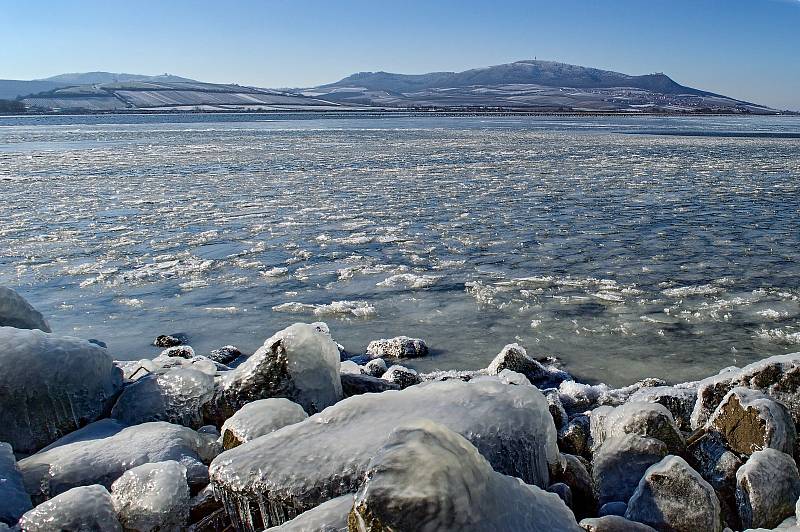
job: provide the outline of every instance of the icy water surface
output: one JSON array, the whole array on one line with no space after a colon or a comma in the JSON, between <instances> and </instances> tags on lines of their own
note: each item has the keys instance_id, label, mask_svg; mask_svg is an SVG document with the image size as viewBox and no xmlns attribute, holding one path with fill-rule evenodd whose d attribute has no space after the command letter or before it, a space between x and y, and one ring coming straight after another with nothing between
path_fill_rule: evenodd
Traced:
<instances>
[{"instance_id":1,"label":"icy water surface","mask_svg":"<svg viewBox=\"0 0 800 532\"><path fill-rule=\"evenodd\" d=\"M505 343L520 342L536 355L556 354L579 377L622 385L648 375L675 381L693 379L773 354L800 351L800 121L796 118L569 118L523 117L437 118L433 117L349 118L175 115L86 117L0 118L0 284L16 287L47 316L55 332L105 340L118 359L157 355L148 344L156 334L186 331L198 353L229 343L254 351L271 333L296 321L325 321L348 351L361 352L370 339L403 334L425 338L433 355L412 365L422 370L484 367Z\"/></svg>"}]
</instances>

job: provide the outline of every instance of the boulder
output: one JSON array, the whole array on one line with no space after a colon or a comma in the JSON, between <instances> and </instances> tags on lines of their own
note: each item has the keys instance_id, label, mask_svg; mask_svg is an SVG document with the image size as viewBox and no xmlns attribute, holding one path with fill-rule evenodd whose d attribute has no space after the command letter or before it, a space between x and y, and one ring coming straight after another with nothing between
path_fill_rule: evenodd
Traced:
<instances>
[{"instance_id":1,"label":"boulder","mask_svg":"<svg viewBox=\"0 0 800 532\"><path fill-rule=\"evenodd\" d=\"M30 497L25 489L22 477L19 471L13 451L10 445L4 442L0 442L0 522L13 526L23 514L32 508L32 503Z\"/></svg>"},{"instance_id":2,"label":"boulder","mask_svg":"<svg viewBox=\"0 0 800 532\"><path fill-rule=\"evenodd\" d=\"M694 532L698 531L717 532L722 531L721 508L713 487L682 458L670 455L652 466L646 471L629 501L625 517L630 520L647 524L658 530L681 532Z\"/></svg>"},{"instance_id":3,"label":"boulder","mask_svg":"<svg viewBox=\"0 0 800 532\"><path fill-rule=\"evenodd\" d=\"M77 486L97 484L110 488L113 482L129 469L145 463L174 460L186 467L189 484L204 485L208 479L208 470L202 461L210 461L218 449L217 444L210 438L188 428L163 422L153 422L120 429L114 434L110 425L99 422L100 427L88 426L81 430L65 443L57 442L49 448L22 460L18 463L28 493L36 500L42 500L57 495Z\"/></svg>"},{"instance_id":4,"label":"boulder","mask_svg":"<svg viewBox=\"0 0 800 532\"><path fill-rule=\"evenodd\" d=\"M546 491L558 495L561 500L571 509L573 509L573 499L571 490L569 486L563 483L559 482L551 485L547 487Z\"/></svg>"},{"instance_id":5,"label":"boulder","mask_svg":"<svg viewBox=\"0 0 800 532\"><path fill-rule=\"evenodd\" d=\"M163 462L142 464L125 472L112 484L111 495L113 506L120 522L126 531L149 532L183 531L188 521L190 494L187 482L187 469L176 461Z\"/></svg>"},{"instance_id":6,"label":"boulder","mask_svg":"<svg viewBox=\"0 0 800 532\"><path fill-rule=\"evenodd\" d=\"M657 403L637 402L630 402L609 411L602 418L603 427L596 434L592 433L593 446L602 445L604 439L629 434L633 434L649 438L653 438L664 442L671 453L682 453L685 447L685 442L683 436L677 427L671 414L665 407Z\"/></svg>"},{"instance_id":7,"label":"boulder","mask_svg":"<svg viewBox=\"0 0 800 532\"><path fill-rule=\"evenodd\" d=\"M606 384L592 385L580 383L570 380L565 380L558 385L559 399L569 415L594 409L598 406L598 402L603 394L608 392L609 388Z\"/></svg>"},{"instance_id":8,"label":"boulder","mask_svg":"<svg viewBox=\"0 0 800 532\"><path fill-rule=\"evenodd\" d=\"M177 357L179 358L190 359L196 356L194 349L188 345L177 345L163 350L159 355L159 357Z\"/></svg>"},{"instance_id":9,"label":"boulder","mask_svg":"<svg viewBox=\"0 0 800 532\"><path fill-rule=\"evenodd\" d=\"M214 395L214 377L195 369L187 368L175 368L160 374L151 374L138 380L125 388L112 410L111 416L126 424L131 425L154 421L164 421L197 429L203 425L203 407Z\"/></svg>"},{"instance_id":10,"label":"boulder","mask_svg":"<svg viewBox=\"0 0 800 532\"><path fill-rule=\"evenodd\" d=\"M569 422L569 418L559 398L557 391L553 389L543 391L548 402L548 406L556 428L559 434L567 428Z\"/></svg>"},{"instance_id":11,"label":"boulder","mask_svg":"<svg viewBox=\"0 0 800 532\"><path fill-rule=\"evenodd\" d=\"M366 363L365 367L365 371L368 375L379 378L385 373L388 368L386 362L381 358L375 358Z\"/></svg>"},{"instance_id":12,"label":"boulder","mask_svg":"<svg viewBox=\"0 0 800 532\"><path fill-rule=\"evenodd\" d=\"M639 481L650 466L658 462L668 454L668 446L659 440L644 437L633 434L627 434L607 438L595 453L592 465L592 475L599 505L609 502L620 501L628 501L635 490Z\"/></svg>"},{"instance_id":13,"label":"boulder","mask_svg":"<svg viewBox=\"0 0 800 532\"><path fill-rule=\"evenodd\" d=\"M381 339L370 342L366 350L366 354L370 359L379 358L399 359L402 358L418 358L427 356L429 351L427 346L423 340L416 338L412 338L405 336L399 336L391 339Z\"/></svg>"},{"instance_id":14,"label":"boulder","mask_svg":"<svg viewBox=\"0 0 800 532\"><path fill-rule=\"evenodd\" d=\"M236 347L232 345L227 345L220 348L213 350L208 354L208 358L213 361L222 364L228 365L237 359L242 356L242 352Z\"/></svg>"},{"instance_id":15,"label":"boulder","mask_svg":"<svg viewBox=\"0 0 800 532\"><path fill-rule=\"evenodd\" d=\"M743 454L749 454L764 448L773 448L790 455L794 452L796 437L795 424L786 408L758 390L738 387L731 390L723 399L706 424L706 429L720 434L731 450Z\"/></svg>"},{"instance_id":16,"label":"boulder","mask_svg":"<svg viewBox=\"0 0 800 532\"><path fill-rule=\"evenodd\" d=\"M559 447L563 452L591 459L590 430L590 417L586 415L580 414L573 417L566 426L558 435L558 443Z\"/></svg>"},{"instance_id":17,"label":"boulder","mask_svg":"<svg viewBox=\"0 0 800 532\"><path fill-rule=\"evenodd\" d=\"M657 532L653 528L642 523L634 522L617 515L608 515L600 517L583 519L578 525L587 532Z\"/></svg>"},{"instance_id":18,"label":"boulder","mask_svg":"<svg viewBox=\"0 0 800 532\"><path fill-rule=\"evenodd\" d=\"M620 516L624 517L627 510L627 503L618 501L603 504L598 511L598 517L611 516Z\"/></svg>"},{"instance_id":19,"label":"boulder","mask_svg":"<svg viewBox=\"0 0 800 532\"><path fill-rule=\"evenodd\" d=\"M217 516L221 517L220 521L226 521L225 525L230 527L230 523L221 504L214 495L212 486L208 485L202 489L193 497L189 500L189 521L196 530L205 530L202 526L206 520L212 521L217 521ZM224 527L212 528L213 530L226 528ZM201 526L194 526L199 524Z\"/></svg>"},{"instance_id":20,"label":"boulder","mask_svg":"<svg viewBox=\"0 0 800 532\"><path fill-rule=\"evenodd\" d=\"M350 531L378 532L388 530L412 530L422 532L453 530L575 531L579 530L572 513L558 496L514 478L496 472L482 454L466 439L443 425L427 420L418 420L396 429L369 463L365 479L357 493L348 521Z\"/></svg>"},{"instance_id":21,"label":"boulder","mask_svg":"<svg viewBox=\"0 0 800 532\"><path fill-rule=\"evenodd\" d=\"M692 466L715 490L719 499L723 515L727 524L737 530L741 530L735 498L736 484L736 472L742 464L740 457L728 450L718 434L707 433L687 447L687 459Z\"/></svg>"},{"instance_id":22,"label":"boulder","mask_svg":"<svg viewBox=\"0 0 800 532\"><path fill-rule=\"evenodd\" d=\"M153 341L153 345L157 347L166 348L174 347L187 344L189 340L187 335L182 333L175 333L171 335L160 335Z\"/></svg>"},{"instance_id":23,"label":"boulder","mask_svg":"<svg viewBox=\"0 0 800 532\"><path fill-rule=\"evenodd\" d=\"M122 527L115 513L111 497L104 486L94 485L87 485L73 488L41 504L24 514L19 524L21 529L27 532L52 532L75 531L117 532L122 532Z\"/></svg>"},{"instance_id":24,"label":"boulder","mask_svg":"<svg viewBox=\"0 0 800 532\"><path fill-rule=\"evenodd\" d=\"M231 417L226 420L222 427L221 434L223 449L227 450L291 424L297 423L309 417L301 406L285 398L272 398L255 401L244 406Z\"/></svg>"},{"instance_id":25,"label":"boulder","mask_svg":"<svg viewBox=\"0 0 800 532\"><path fill-rule=\"evenodd\" d=\"M61 337L35 330L0 327L0 412L0 440L10 443L16 452L28 454L33 453L64 435L108 414L122 386L122 372L115 365L105 349L78 338Z\"/></svg>"},{"instance_id":26,"label":"boulder","mask_svg":"<svg viewBox=\"0 0 800 532\"><path fill-rule=\"evenodd\" d=\"M543 365L528 355L525 348L516 343L506 345L496 357L492 361L489 365L486 370L489 375L498 375L502 370L507 369L520 373L524 375L533 382L546 376L547 372Z\"/></svg>"},{"instance_id":27,"label":"boulder","mask_svg":"<svg viewBox=\"0 0 800 532\"><path fill-rule=\"evenodd\" d=\"M415 370L398 365L393 365L382 375L381 379L388 382L399 386L401 389L418 384L422 381L418 374Z\"/></svg>"},{"instance_id":28,"label":"boulder","mask_svg":"<svg viewBox=\"0 0 800 532\"><path fill-rule=\"evenodd\" d=\"M744 528L773 528L795 512L795 506L800 496L800 476L796 465L792 457L775 449L768 448L753 453L736 474L737 482L736 497L740 518Z\"/></svg>"},{"instance_id":29,"label":"boulder","mask_svg":"<svg viewBox=\"0 0 800 532\"><path fill-rule=\"evenodd\" d=\"M339 354L336 344L328 334L311 325L297 323L273 335L256 352L237 368L227 372L221 377L214 397L205 409L206 417L219 425L246 404L256 400L274 397L283 397L300 404L306 412L315 413L339 401L342 397Z\"/></svg>"},{"instance_id":30,"label":"boulder","mask_svg":"<svg viewBox=\"0 0 800 532\"><path fill-rule=\"evenodd\" d=\"M323 503L278 526L266 529L270 532L338 532L347 531L348 525L348 516L353 506L354 494L346 494Z\"/></svg>"},{"instance_id":31,"label":"boulder","mask_svg":"<svg viewBox=\"0 0 800 532\"><path fill-rule=\"evenodd\" d=\"M341 362L340 369L340 374L345 375L359 375L363 374L361 367L356 363L350 360L346 360Z\"/></svg>"},{"instance_id":32,"label":"boulder","mask_svg":"<svg viewBox=\"0 0 800 532\"><path fill-rule=\"evenodd\" d=\"M592 477L587 468L585 460L576 456L562 453L562 458L555 467L551 468L551 481L564 484L570 488L572 502L570 506L578 518L593 515L597 506Z\"/></svg>"},{"instance_id":33,"label":"boulder","mask_svg":"<svg viewBox=\"0 0 800 532\"><path fill-rule=\"evenodd\" d=\"M383 446L392 430L400 424L422 418L436 421L467 437L498 472L519 477L530 484L549 486L548 468L559 460L555 431L544 396L533 386L508 386L495 381L468 383L452 380L441 382L429 382L403 390L350 397L309 418L225 452L216 458L210 468L212 482L219 497L224 501L234 524L265 522L264 526L277 525L327 500L357 490L370 459ZM261 516L261 507L269 509L269 516Z\"/></svg>"},{"instance_id":34,"label":"boulder","mask_svg":"<svg viewBox=\"0 0 800 532\"><path fill-rule=\"evenodd\" d=\"M12 327L20 329L37 329L47 333L52 332L42 314L38 311L14 290L9 288L0 286L0 327Z\"/></svg>"},{"instance_id":35,"label":"boulder","mask_svg":"<svg viewBox=\"0 0 800 532\"><path fill-rule=\"evenodd\" d=\"M358 395L368 393L379 393L389 390L399 390L400 386L392 382L368 375L364 374L355 375L342 373L341 377L342 387L344 397L350 397L354 395Z\"/></svg>"},{"instance_id":36,"label":"boulder","mask_svg":"<svg viewBox=\"0 0 800 532\"><path fill-rule=\"evenodd\" d=\"M632 402L647 402L660 404L670 411L678 428L683 431L691 431L691 415L697 399L697 389L693 387L656 386L641 388L632 395L629 400Z\"/></svg>"}]
</instances>

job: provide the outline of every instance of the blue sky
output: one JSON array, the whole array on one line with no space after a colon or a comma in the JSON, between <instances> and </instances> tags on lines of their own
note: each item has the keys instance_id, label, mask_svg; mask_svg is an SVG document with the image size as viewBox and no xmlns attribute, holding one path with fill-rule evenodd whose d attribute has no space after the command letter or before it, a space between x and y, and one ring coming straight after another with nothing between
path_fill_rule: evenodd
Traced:
<instances>
[{"instance_id":1,"label":"blue sky","mask_svg":"<svg viewBox=\"0 0 800 532\"><path fill-rule=\"evenodd\" d=\"M800 109L800 0L564 0L404 1L360 0L224 0L137 0L133 3L92 0L5 0L0 3L0 79L34 79L61 73L98 70L150 74L167 72L212 82L235 82L269 87L308 86L337 80L353 72L371 70L416 73L438 70L460 70L536 57L638 74L663 71L683 84L781 108Z\"/></svg>"}]
</instances>

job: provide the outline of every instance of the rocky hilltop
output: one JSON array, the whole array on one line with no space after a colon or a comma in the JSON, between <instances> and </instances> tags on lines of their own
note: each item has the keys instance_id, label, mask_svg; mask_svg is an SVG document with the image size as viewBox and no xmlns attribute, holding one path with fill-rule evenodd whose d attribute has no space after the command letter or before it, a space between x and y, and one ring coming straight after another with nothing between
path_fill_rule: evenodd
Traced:
<instances>
[{"instance_id":1,"label":"rocky hilltop","mask_svg":"<svg viewBox=\"0 0 800 532\"><path fill-rule=\"evenodd\" d=\"M153 343L165 350L153 360L114 361L103 342L53 335L45 318L12 289L0 288L0 485L0 527L32 531L89 530L394 531L700 531L797 529L796 505L800 496L797 425L800 420L800 353L772 357L741 368L731 367L700 381L672 385L655 377L619 389L577 382L551 358L535 358L517 343L506 346L484 370L419 374L406 366L409 360L430 355L423 339L404 337L374 340L362 355L345 352L325 323L295 324L275 334L250 356L229 345L198 355L184 334L160 335Z\"/></svg>"}]
</instances>

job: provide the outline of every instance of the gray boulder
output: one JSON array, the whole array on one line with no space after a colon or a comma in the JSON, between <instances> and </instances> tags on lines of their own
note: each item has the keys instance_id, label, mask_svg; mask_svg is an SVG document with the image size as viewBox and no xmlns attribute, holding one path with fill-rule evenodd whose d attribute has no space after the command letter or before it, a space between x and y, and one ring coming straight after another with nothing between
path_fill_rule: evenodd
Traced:
<instances>
[{"instance_id":1,"label":"gray boulder","mask_svg":"<svg viewBox=\"0 0 800 532\"><path fill-rule=\"evenodd\" d=\"M570 488L572 502L571 507L578 518L593 515L597 506L592 477L588 470L586 460L573 455L561 453L562 458L550 471L551 481L564 484Z\"/></svg>"},{"instance_id":2,"label":"gray boulder","mask_svg":"<svg viewBox=\"0 0 800 532\"><path fill-rule=\"evenodd\" d=\"M691 417L697 398L697 389L693 387L655 386L641 388L632 395L629 400L632 402L647 402L660 404L670 411L678 428L683 431L691 431Z\"/></svg>"},{"instance_id":3,"label":"gray boulder","mask_svg":"<svg viewBox=\"0 0 800 532\"><path fill-rule=\"evenodd\" d=\"M737 530L741 529L735 497L736 485L736 472L743 463L739 456L726 448L724 442L719 435L712 433L707 433L687 447L687 459L692 466L715 490L719 499L723 515L727 524Z\"/></svg>"},{"instance_id":4,"label":"gray boulder","mask_svg":"<svg viewBox=\"0 0 800 532\"><path fill-rule=\"evenodd\" d=\"M369 463L365 479L357 494L349 519L350 529L377 532L388 530L412 530L422 532L434 532L442 530L467 530L550 531L554 532L579 530L572 513L558 496L514 478L495 472L490 464L468 440L444 426L428 420L420 420L396 429Z\"/></svg>"},{"instance_id":5,"label":"gray boulder","mask_svg":"<svg viewBox=\"0 0 800 532\"><path fill-rule=\"evenodd\" d=\"M58 532L71 531L122 532L122 527L116 516L111 497L104 486L94 485L87 485L73 488L41 504L24 514L19 524L21 529L26 532Z\"/></svg>"},{"instance_id":6,"label":"gray boulder","mask_svg":"<svg viewBox=\"0 0 800 532\"><path fill-rule=\"evenodd\" d=\"M504 346L501 351L492 361L486 369L487 373L491 375L498 375L503 369L508 369L522 374L529 378L532 382L546 376L547 373L543 365L528 355L524 347L515 343Z\"/></svg>"},{"instance_id":7,"label":"gray boulder","mask_svg":"<svg viewBox=\"0 0 800 532\"><path fill-rule=\"evenodd\" d=\"M707 482L679 456L668 456L647 470L629 501L625 517L630 520L647 524L658 530L681 532L694 532L699 531L720 532L722 528L720 504L712 486Z\"/></svg>"},{"instance_id":8,"label":"gray boulder","mask_svg":"<svg viewBox=\"0 0 800 532\"><path fill-rule=\"evenodd\" d=\"M685 442L683 436L677 427L671 414L665 407L657 403L639 402L630 402L609 411L603 417L595 417L598 423L601 418L603 427L592 434L593 443L595 447L602 444L604 439L631 434L659 440L665 443L671 453L682 453L685 447Z\"/></svg>"},{"instance_id":9,"label":"gray boulder","mask_svg":"<svg viewBox=\"0 0 800 532\"><path fill-rule=\"evenodd\" d=\"M737 472L737 484L736 497L741 521L744 528L773 528L795 512L795 506L800 496L800 476L796 465L791 456L770 448L753 453L747 461Z\"/></svg>"},{"instance_id":10,"label":"gray boulder","mask_svg":"<svg viewBox=\"0 0 800 532\"><path fill-rule=\"evenodd\" d=\"M609 502L620 501L628 501L635 490L638 483L648 468L658 462L668 454L668 447L662 441L631 434L607 438L595 453L592 465L592 472L598 503L602 505Z\"/></svg>"},{"instance_id":11,"label":"gray boulder","mask_svg":"<svg viewBox=\"0 0 800 532\"><path fill-rule=\"evenodd\" d=\"M564 429L559 432L558 437L559 448L564 452L590 459L592 455L591 446L591 423L590 416L580 414L573 417Z\"/></svg>"},{"instance_id":12,"label":"gray boulder","mask_svg":"<svg viewBox=\"0 0 800 532\"><path fill-rule=\"evenodd\" d=\"M405 336L399 336L391 339L381 339L370 342L366 350L366 355L370 358L387 358L391 359L410 358L418 358L427 356L429 349L423 340L416 338L412 338Z\"/></svg>"},{"instance_id":13,"label":"gray boulder","mask_svg":"<svg viewBox=\"0 0 800 532\"><path fill-rule=\"evenodd\" d=\"M12 289L0 286L0 327L12 327L20 329L38 329L47 333L52 332L42 314L29 304L25 299Z\"/></svg>"},{"instance_id":14,"label":"gray boulder","mask_svg":"<svg viewBox=\"0 0 800 532\"><path fill-rule=\"evenodd\" d=\"M228 345L215 349L209 352L208 357L211 360L218 363L228 365L238 358L242 356L242 352L236 347L232 345Z\"/></svg>"},{"instance_id":15,"label":"gray boulder","mask_svg":"<svg viewBox=\"0 0 800 532\"><path fill-rule=\"evenodd\" d=\"M300 405L283 398L272 398L255 401L244 406L231 417L226 420L221 429L221 435L223 449L227 450L284 427L302 421L309 417Z\"/></svg>"},{"instance_id":16,"label":"gray boulder","mask_svg":"<svg viewBox=\"0 0 800 532\"><path fill-rule=\"evenodd\" d=\"M16 452L28 454L33 453L64 435L108 414L122 386L122 373L104 349L87 341L69 337L61 337L35 330L0 327L0 391L0 440L10 443Z\"/></svg>"},{"instance_id":17,"label":"gray boulder","mask_svg":"<svg viewBox=\"0 0 800 532\"><path fill-rule=\"evenodd\" d=\"M366 373L371 376L379 378L385 373L388 368L386 362L381 358L377 358L371 360L365 364L364 368Z\"/></svg>"},{"instance_id":18,"label":"gray boulder","mask_svg":"<svg viewBox=\"0 0 800 532\"><path fill-rule=\"evenodd\" d=\"M398 365L393 365L386 370L380 379L399 386L401 389L418 384L423 381L415 370Z\"/></svg>"},{"instance_id":19,"label":"gray boulder","mask_svg":"<svg viewBox=\"0 0 800 532\"><path fill-rule=\"evenodd\" d=\"M32 508L32 503L30 497L26 491L11 446L4 442L0 442L0 523L14 525L24 513Z\"/></svg>"},{"instance_id":20,"label":"gray boulder","mask_svg":"<svg viewBox=\"0 0 800 532\"><path fill-rule=\"evenodd\" d=\"M187 481L187 469L176 461L159 462L143 464L128 470L113 483L111 489L111 498L119 520L126 531L149 532L177 532L184 530L189 519L190 493Z\"/></svg>"},{"instance_id":21,"label":"gray boulder","mask_svg":"<svg viewBox=\"0 0 800 532\"><path fill-rule=\"evenodd\" d=\"M609 515L601 517L583 519L578 525L587 532L657 532L653 528L647 525L629 520L617 515Z\"/></svg>"},{"instance_id":22,"label":"gray boulder","mask_svg":"<svg viewBox=\"0 0 800 532\"><path fill-rule=\"evenodd\" d=\"M389 390L399 390L401 386L392 382L365 374L354 374L342 373L341 377L342 387L344 398L367 393L380 393Z\"/></svg>"}]
</instances>

